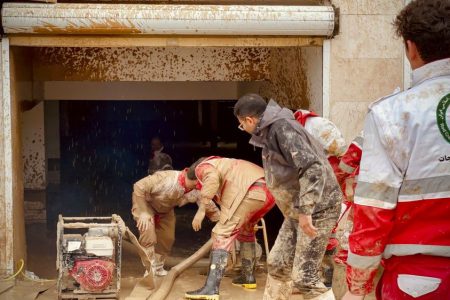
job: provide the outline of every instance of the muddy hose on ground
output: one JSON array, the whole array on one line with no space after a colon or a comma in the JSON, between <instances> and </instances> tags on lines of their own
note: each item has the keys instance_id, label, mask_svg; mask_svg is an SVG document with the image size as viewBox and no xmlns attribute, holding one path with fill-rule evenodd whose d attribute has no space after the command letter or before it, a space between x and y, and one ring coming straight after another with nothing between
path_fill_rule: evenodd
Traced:
<instances>
[{"instance_id":1,"label":"muddy hose on ground","mask_svg":"<svg viewBox=\"0 0 450 300\"><path fill-rule=\"evenodd\" d=\"M135 246L139 256L141 259L144 266L147 271L147 273L141 281L141 283L149 289L154 289L155 285L152 271L151 266L151 262L144 249L139 243L138 239L126 225L119 215L113 214L113 218L118 224L123 235L123 240L128 241Z\"/></svg>"},{"instance_id":2,"label":"muddy hose on ground","mask_svg":"<svg viewBox=\"0 0 450 300\"><path fill-rule=\"evenodd\" d=\"M208 254L212 246L212 239L208 240L201 248L189 257L180 263L173 267L171 269L167 275L164 278L160 287L146 300L164 300L169 294L175 280L179 275L207 254Z\"/></svg>"}]
</instances>

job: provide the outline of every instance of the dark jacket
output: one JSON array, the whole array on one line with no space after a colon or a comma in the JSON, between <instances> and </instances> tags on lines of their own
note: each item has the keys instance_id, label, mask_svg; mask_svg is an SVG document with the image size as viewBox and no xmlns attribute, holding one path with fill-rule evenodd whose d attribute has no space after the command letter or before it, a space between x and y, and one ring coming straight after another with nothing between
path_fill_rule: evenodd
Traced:
<instances>
[{"instance_id":1,"label":"dark jacket","mask_svg":"<svg viewBox=\"0 0 450 300\"><path fill-rule=\"evenodd\" d=\"M285 217L298 218L298 213L313 215L329 208L335 211L337 206L342 202L342 194L340 188L322 147L295 119L292 112L288 109L280 107L275 101L271 100L268 105L250 141L254 145L262 148L263 161L267 185L274 196L280 209Z\"/></svg>"}]
</instances>

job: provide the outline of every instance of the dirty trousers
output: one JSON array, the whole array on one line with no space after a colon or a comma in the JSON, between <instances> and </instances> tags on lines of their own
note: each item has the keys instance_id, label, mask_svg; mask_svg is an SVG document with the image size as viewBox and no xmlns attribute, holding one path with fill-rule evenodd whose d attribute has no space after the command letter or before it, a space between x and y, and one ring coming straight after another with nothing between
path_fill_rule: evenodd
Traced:
<instances>
[{"instance_id":1,"label":"dirty trousers","mask_svg":"<svg viewBox=\"0 0 450 300\"><path fill-rule=\"evenodd\" d=\"M226 215L226 209L221 208L221 215L219 221L212 230L213 243L212 250L222 249L230 252L236 238L241 242L255 242L255 232L254 227L259 221L275 204L275 200L266 187L263 187L251 187L250 190L256 191L265 194L265 200L255 199L251 198L252 193L247 193L245 197L231 217Z\"/></svg>"},{"instance_id":2,"label":"dirty trousers","mask_svg":"<svg viewBox=\"0 0 450 300\"><path fill-rule=\"evenodd\" d=\"M175 240L175 227L176 219L175 214L173 209L167 213L161 214L154 212L154 221L145 232L140 232L139 239L139 243L145 248L149 248L154 246L156 255L156 260L159 262L164 262L165 258L170 254L173 244Z\"/></svg>"},{"instance_id":3,"label":"dirty trousers","mask_svg":"<svg viewBox=\"0 0 450 300\"><path fill-rule=\"evenodd\" d=\"M316 297L326 292L328 289L322 282L319 274L321 267L321 263L324 256L331 232L335 225L340 211L340 203L339 205L314 214L313 217L313 224L318 230L318 236L312 239L305 235L299 226L298 220L291 218L285 218L274 245L269 254L268 261L268 273L275 280L288 283L292 280L292 285L303 295L304 299L308 299ZM265 295L270 295L271 299L276 300L289 299L282 295L271 295L271 291L265 291Z\"/></svg>"}]
</instances>

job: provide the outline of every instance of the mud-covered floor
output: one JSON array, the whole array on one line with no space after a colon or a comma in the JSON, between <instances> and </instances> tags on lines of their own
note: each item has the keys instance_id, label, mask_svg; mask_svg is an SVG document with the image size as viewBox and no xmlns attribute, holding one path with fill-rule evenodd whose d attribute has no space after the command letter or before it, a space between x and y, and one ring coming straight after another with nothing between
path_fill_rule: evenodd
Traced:
<instances>
[{"instance_id":1,"label":"mud-covered floor","mask_svg":"<svg viewBox=\"0 0 450 300\"><path fill-rule=\"evenodd\" d=\"M43 224L31 224L26 226L28 262L28 270L34 272L39 278L48 279L55 279L57 275L55 266L56 260L56 229ZM201 231L196 233L191 228L192 217L195 211L187 210L177 210L177 216L176 239L171 256L166 260L166 269L169 269L199 249L209 238L213 224L205 220ZM124 241L122 251L122 275L120 299L125 299L130 296L136 284L144 272L140 259L133 245ZM209 262L206 256L189 269L182 273L175 282L170 294L166 299L184 299L184 292L202 287L205 278L206 268ZM223 279L221 286L221 299L258 299L262 298L266 276L264 269L259 267L257 273L258 288L254 291L247 291L231 284L231 278L227 276ZM56 299L56 287L52 287L40 295L37 299ZM157 277L157 285L163 278Z\"/></svg>"},{"instance_id":2,"label":"mud-covered floor","mask_svg":"<svg viewBox=\"0 0 450 300\"><path fill-rule=\"evenodd\" d=\"M26 227L28 269L41 278L56 278L56 226L41 224L29 224ZM191 226L192 219L195 213L194 209L176 209L176 238L172 252L171 257L168 261L169 266L172 261L178 261L189 256L199 249L210 237L211 230L214 224L207 220L203 222L201 231L195 233ZM122 258L122 276L127 277L132 276L134 277L143 275L144 270L134 246L127 242L123 243ZM127 224L134 232L134 222L132 221Z\"/></svg>"},{"instance_id":3,"label":"mud-covered floor","mask_svg":"<svg viewBox=\"0 0 450 300\"><path fill-rule=\"evenodd\" d=\"M31 224L26 226L28 262L28 270L33 272L41 278L55 279L57 275L55 266L56 260L56 227L39 224ZM208 221L204 221L202 230L197 233L192 230L191 223L195 210L187 209L177 209L176 239L171 256L166 260L166 269L169 269L199 249L209 238L213 224ZM122 256L122 286L120 299L125 299L130 296L135 285L145 271L135 249L130 243L124 242ZM174 284L169 295L166 299L171 300L184 299L183 295L187 291L201 287L205 280L206 267L209 260L205 257L198 263L180 275ZM262 299L266 275L264 268L260 267L256 275L258 286L257 291L250 291L231 285L231 277L225 277L222 282L220 290L222 300L241 299ZM333 290L334 289L338 300L346 290L345 277L345 271L343 267L336 268ZM45 300L56 299L56 287L52 287L37 298ZM370 300L375 299L373 295L364 298ZM19 300L28 300L20 296ZM0 300L3 300L2 295L0 295ZM14 298L3 298L7 299L16 299Z\"/></svg>"}]
</instances>

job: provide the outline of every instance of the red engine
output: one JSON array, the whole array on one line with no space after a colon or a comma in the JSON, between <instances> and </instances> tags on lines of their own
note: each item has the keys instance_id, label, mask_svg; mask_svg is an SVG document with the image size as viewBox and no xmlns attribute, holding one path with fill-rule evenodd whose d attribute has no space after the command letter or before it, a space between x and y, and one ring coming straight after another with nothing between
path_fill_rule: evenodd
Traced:
<instances>
[{"instance_id":1,"label":"red engine","mask_svg":"<svg viewBox=\"0 0 450 300\"><path fill-rule=\"evenodd\" d=\"M93 259L91 260L79 260L75 261L73 268L69 272L72 277L77 281L84 290L91 292L100 292L106 289L111 283L113 277L114 263L108 260Z\"/></svg>"}]
</instances>

